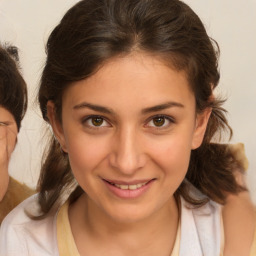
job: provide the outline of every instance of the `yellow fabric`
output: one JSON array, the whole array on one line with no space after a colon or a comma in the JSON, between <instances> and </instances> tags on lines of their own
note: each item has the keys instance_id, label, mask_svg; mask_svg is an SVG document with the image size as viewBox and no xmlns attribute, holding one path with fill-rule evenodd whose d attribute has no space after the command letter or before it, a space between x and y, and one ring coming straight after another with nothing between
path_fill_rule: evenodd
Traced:
<instances>
[{"instance_id":1,"label":"yellow fabric","mask_svg":"<svg viewBox=\"0 0 256 256\"><path fill-rule=\"evenodd\" d=\"M67 201L61 208L58 214L57 219L57 237L59 253L60 256L68 256L72 255L73 256L80 256L80 255L78 251L73 237L68 216L68 210L69 204Z\"/></svg>"},{"instance_id":2,"label":"yellow fabric","mask_svg":"<svg viewBox=\"0 0 256 256\"><path fill-rule=\"evenodd\" d=\"M221 242L220 251L220 256L223 256L224 250L225 238L224 231L224 227L222 214L221 214L220 218L221 224L220 222L221 228L221 239L220 244Z\"/></svg>"},{"instance_id":3,"label":"yellow fabric","mask_svg":"<svg viewBox=\"0 0 256 256\"><path fill-rule=\"evenodd\" d=\"M24 200L30 196L35 193L35 191L31 189L24 184L22 184L16 180L10 177L9 182L8 189L2 201L0 201L0 226L2 221L8 213L20 203Z\"/></svg>"},{"instance_id":4,"label":"yellow fabric","mask_svg":"<svg viewBox=\"0 0 256 256\"><path fill-rule=\"evenodd\" d=\"M181 235L181 224L179 220L179 223L177 233L175 242L172 253L171 252L171 256L179 256L180 243Z\"/></svg>"}]
</instances>

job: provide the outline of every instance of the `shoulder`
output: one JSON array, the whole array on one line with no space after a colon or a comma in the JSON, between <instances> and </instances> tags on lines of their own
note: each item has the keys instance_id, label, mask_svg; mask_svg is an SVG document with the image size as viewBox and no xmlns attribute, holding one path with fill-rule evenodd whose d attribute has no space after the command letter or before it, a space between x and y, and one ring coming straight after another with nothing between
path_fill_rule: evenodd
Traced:
<instances>
[{"instance_id":1,"label":"shoulder","mask_svg":"<svg viewBox=\"0 0 256 256\"><path fill-rule=\"evenodd\" d=\"M17 205L25 199L34 194L35 194L35 191L23 183L21 183L13 178L11 177L10 176L9 183L9 190L10 196L11 196L16 198L14 200L16 205Z\"/></svg>"},{"instance_id":2,"label":"shoulder","mask_svg":"<svg viewBox=\"0 0 256 256\"><path fill-rule=\"evenodd\" d=\"M27 206L34 202L36 200L36 196L32 196L23 202L10 212L4 220L1 225L0 234L0 255L17 255L18 252L25 252L26 248L25 250L26 243L21 241L24 241L24 229L27 223L31 222L30 221L29 217L25 214L25 210Z\"/></svg>"},{"instance_id":3,"label":"shoulder","mask_svg":"<svg viewBox=\"0 0 256 256\"><path fill-rule=\"evenodd\" d=\"M250 256L255 256L256 254L256 227L254 230L254 236L252 245L251 249ZM256 208L255 210L255 221L256 219Z\"/></svg>"},{"instance_id":4,"label":"shoulder","mask_svg":"<svg viewBox=\"0 0 256 256\"><path fill-rule=\"evenodd\" d=\"M58 255L57 249L56 232L56 213L49 214L47 217L41 220L33 220L26 214L26 210L27 211L32 214L38 212L37 195L33 195L24 201L13 210L9 214L2 223L0 231L0 255L39 255Z\"/></svg>"},{"instance_id":5,"label":"shoulder","mask_svg":"<svg viewBox=\"0 0 256 256\"><path fill-rule=\"evenodd\" d=\"M3 199L0 203L0 224L6 215L14 208L25 199L35 193L34 190L33 190L29 188L24 184L19 183L19 182L14 179L10 177L10 179L7 192Z\"/></svg>"},{"instance_id":6,"label":"shoulder","mask_svg":"<svg viewBox=\"0 0 256 256\"><path fill-rule=\"evenodd\" d=\"M7 225L14 225L19 224L17 225L23 224L29 221L31 219L26 215L25 210L26 209L30 208L32 205L36 205L37 197L37 195L34 195L25 200L21 203L9 213L2 223L1 228Z\"/></svg>"}]
</instances>

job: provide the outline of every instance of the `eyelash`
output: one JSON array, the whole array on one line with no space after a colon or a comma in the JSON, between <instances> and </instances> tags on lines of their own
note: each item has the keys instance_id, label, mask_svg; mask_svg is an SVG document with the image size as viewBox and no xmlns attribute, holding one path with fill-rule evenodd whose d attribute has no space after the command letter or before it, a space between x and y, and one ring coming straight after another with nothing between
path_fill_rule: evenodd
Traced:
<instances>
[{"instance_id":1,"label":"eyelash","mask_svg":"<svg viewBox=\"0 0 256 256\"><path fill-rule=\"evenodd\" d=\"M0 122L0 126L7 126L10 125L6 122Z\"/></svg>"},{"instance_id":2,"label":"eyelash","mask_svg":"<svg viewBox=\"0 0 256 256\"><path fill-rule=\"evenodd\" d=\"M156 115L147 119L145 127L147 127L155 129L163 129L167 128L173 123L175 123L175 121L172 117L165 115ZM94 129L99 129L105 127L110 127L112 126L110 122L104 117L99 115L91 115L86 117L82 120L82 124L89 128ZM154 119L158 119L156 118L160 119L162 118L164 122L163 125L159 126L154 125L150 125L149 126L150 122L154 122ZM102 125L101 123L99 126L95 125L92 123L93 118L97 119L97 118L102 120L102 123L106 122L108 124L103 126ZM166 121L169 122L166 126ZM89 123L90 121L90 125Z\"/></svg>"},{"instance_id":3,"label":"eyelash","mask_svg":"<svg viewBox=\"0 0 256 256\"><path fill-rule=\"evenodd\" d=\"M165 115L156 115L154 116L149 118L146 123L146 127L150 127L150 128L152 127L154 129L164 129L169 128L170 125L175 123L174 117L173 119L172 117ZM150 122L154 122L155 121L153 120L158 118L162 118L164 121L163 125L158 127L159 126L154 125L150 126ZM166 120L169 123L167 124L166 125Z\"/></svg>"},{"instance_id":4,"label":"eyelash","mask_svg":"<svg viewBox=\"0 0 256 256\"><path fill-rule=\"evenodd\" d=\"M91 115L86 117L82 120L82 124L88 127L88 128L95 129L99 129L103 127L110 127L111 125L109 121L108 120L107 121L105 117L98 115ZM102 126L101 124L100 126L94 125L92 123L93 118L97 119L97 118L102 120L102 122L105 122L109 125ZM91 124L88 123L90 122Z\"/></svg>"}]
</instances>

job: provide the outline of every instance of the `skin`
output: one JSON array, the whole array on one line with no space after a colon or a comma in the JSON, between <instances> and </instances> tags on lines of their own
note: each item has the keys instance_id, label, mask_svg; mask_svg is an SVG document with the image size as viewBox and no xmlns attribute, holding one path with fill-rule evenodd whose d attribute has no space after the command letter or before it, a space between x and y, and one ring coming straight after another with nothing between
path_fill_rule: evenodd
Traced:
<instances>
[{"instance_id":1,"label":"skin","mask_svg":"<svg viewBox=\"0 0 256 256\"><path fill-rule=\"evenodd\" d=\"M254 235L255 229L255 211L248 191L243 191L236 195L231 194L227 194L226 203L223 208L223 220L225 237L225 241L224 256L239 256L250 255L250 250ZM244 145L240 143L237 144L231 145L230 144L229 148L235 158L237 162L236 169L233 170L237 183L243 187L247 187L247 186L243 172L248 169L248 161L245 154Z\"/></svg>"},{"instance_id":2,"label":"skin","mask_svg":"<svg viewBox=\"0 0 256 256\"><path fill-rule=\"evenodd\" d=\"M173 194L184 178L188 168L191 150L200 146L203 138L210 113L209 109L197 116L195 109L195 97L190 88L184 72L179 72L165 65L155 57L138 53L121 58L114 59L105 64L99 71L87 79L74 83L65 90L62 101L62 123L55 117L54 104L48 101L48 116L52 125L54 132L64 151L68 153L72 170L76 179L85 192L69 209L69 217L72 230L77 247L81 255L104 255L107 251L111 251L112 255L160 255L170 255L174 244L178 225L178 207ZM149 188L141 196L134 198L121 198L112 193L104 180L111 180L118 184L144 180L151 181ZM96 115L99 119L91 118Z\"/></svg>"},{"instance_id":3,"label":"skin","mask_svg":"<svg viewBox=\"0 0 256 256\"><path fill-rule=\"evenodd\" d=\"M228 194L226 204L223 208L223 220L225 237L225 241L224 256L237 256L250 255L250 251L254 236L255 230L255 212L254 207L251 201L248 191L243 191L245 192L241 192L237 195ZM235 173L237 183L246 187L244 176L237 170Z\"/></svg>"},{"instance_id":4,"label":"skin","mask_svg":"<svg viewBox=\"0 0 256 256\"><path fill-rule=\"evenodd\" d=\"M0 178L1 176L0 183L0 200L1 202L7 190L9 181L8 168L8 166L11 154L13 151L15 147L18 132L17 127L15 120L13 116L9 111L2 107L0 107Z\"/></svg>"}]
</instances>

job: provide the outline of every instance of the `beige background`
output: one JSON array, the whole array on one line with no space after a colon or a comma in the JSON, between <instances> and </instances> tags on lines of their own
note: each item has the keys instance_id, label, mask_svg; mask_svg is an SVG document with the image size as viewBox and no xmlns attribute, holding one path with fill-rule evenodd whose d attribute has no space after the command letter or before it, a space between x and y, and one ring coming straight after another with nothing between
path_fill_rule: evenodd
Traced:
<instances>
[{"instance_id":1,"label":"beige background","mask_svg":"<svg viewBox=\"0 0 256 256\"><path fill-rule=\"evenodd\" d=\"M256 203L256 114L256 86L255 82L256 68L256 1L252 0L185 0L192 7L203 21L210 35L219 42L221 50L220 66L221 72L221 79L219 92L229 98L225 105L228 110L230 123L234 130L234 136L231 142L244 142L246 149L246 153L250 161L250 165L247 178L254 202ZM18 143L11 160L10 171L11 175L30 186L35 186L38 176L43 148L43 136L46 128L42 121L36 102L37 87L45 58L44 46L50 32L60 19L67 9L78 1L72 0L0 0L0 42L9 41L20 49L20 55L22 71L29 88L29 109L24 121L18 139Z\"/></svg>"}]
</instances>

